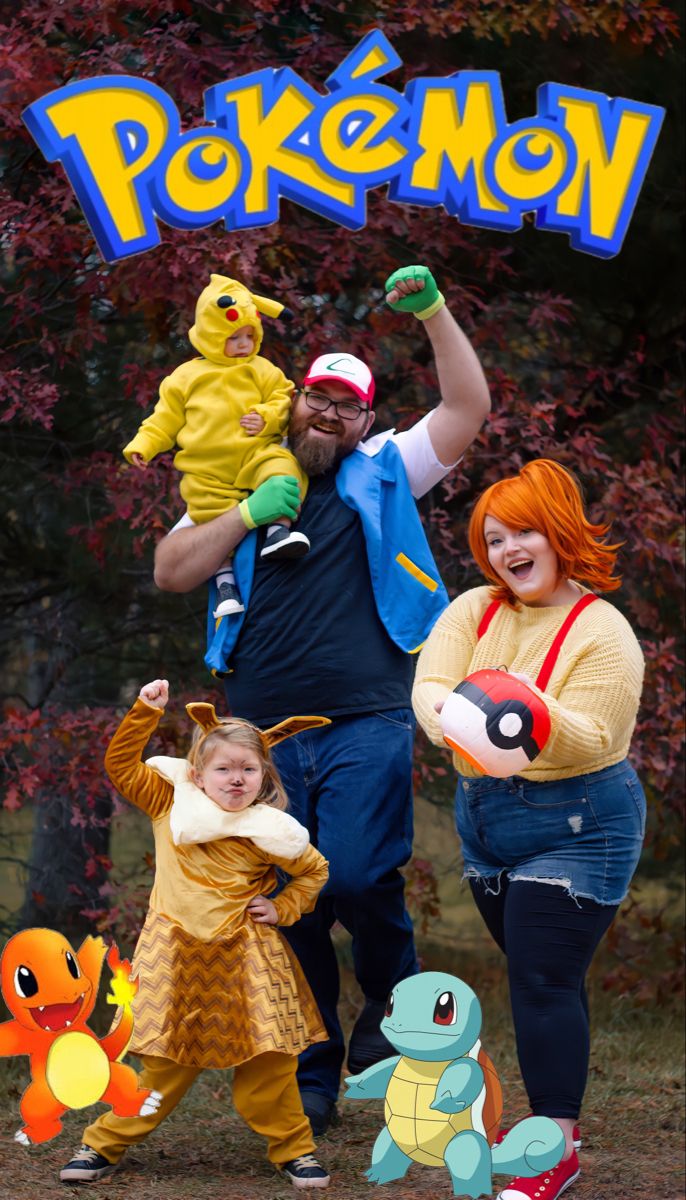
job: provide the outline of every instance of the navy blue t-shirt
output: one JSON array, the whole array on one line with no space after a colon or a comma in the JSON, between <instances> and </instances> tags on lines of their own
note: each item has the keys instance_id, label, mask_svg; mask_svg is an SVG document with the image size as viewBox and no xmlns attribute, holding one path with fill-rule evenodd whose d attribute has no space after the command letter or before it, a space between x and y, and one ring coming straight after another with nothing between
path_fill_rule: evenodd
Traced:
<instances>
[{"instance_id":1,"label":"navy blue t-shirt","mask_svg":"<svg viewBox=\"0 0 686 1200\"><path fill-rule=\"evenodd\" d=\"M337 494L334 469L312 479L296 528L310 538L311 550L303 559L278 562L258 558L265 534L260 530L254 580L244 622L231 661L232 671L226 681L226 696L233 714L260 724L273 724L293 714L316 714L330 717L409 706L415 660L391 641L376 611L361 519Z\"/></svg>"}]
</instances>

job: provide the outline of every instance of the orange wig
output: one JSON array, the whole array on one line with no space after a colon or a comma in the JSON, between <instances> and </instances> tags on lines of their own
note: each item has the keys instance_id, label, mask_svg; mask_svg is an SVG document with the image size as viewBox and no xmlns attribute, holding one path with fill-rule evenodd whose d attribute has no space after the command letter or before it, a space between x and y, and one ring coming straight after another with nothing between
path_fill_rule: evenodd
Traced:
<instances>
[{"instance_id":1,"label":"orange wig","mask_svg":"<svg viewBox=\"0 0 686 1200\"><path fill-rule=\"evenodd\" d=\"M515 609L517 603L515 595L502 581L490 565L484 533L484 523L487 515L518 529L534 529L546 536L557 556L561 575L565 578L584 582L594 591L604 592L616 590L621 585L621 578L612 574L618 549L622 543L608 544L602 540L609 531L610 524L593 524L586 519L580 487L575 477L558 463L547 459L536 459L524 466L518 475L493 484L478 498L469 523L469 542L472 553L483 574L495 585L491 590L492 597Z\"/></svg>"}]
</instances>

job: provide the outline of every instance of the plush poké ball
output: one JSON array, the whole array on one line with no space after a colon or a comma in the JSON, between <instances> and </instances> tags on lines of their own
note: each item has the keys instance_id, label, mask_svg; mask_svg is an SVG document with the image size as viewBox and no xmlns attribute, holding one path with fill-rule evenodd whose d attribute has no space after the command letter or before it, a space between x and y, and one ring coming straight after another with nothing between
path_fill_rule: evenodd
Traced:
<instances>
[{"instance_id":1,"label":"plush pok\u00e9 ball","mask_svg":"<svg viewBox=\"0 0 686 1200\"><path fill-rule=\"evenodd\" d=\"M485 775L502 778L517 774L530 765L542 751L550 734L551 725L549 712L541 696L525 683L507 672L485 669L473 673L460 683L445 701L440 716L444 742Z\"/></svg>"}]
</instances>

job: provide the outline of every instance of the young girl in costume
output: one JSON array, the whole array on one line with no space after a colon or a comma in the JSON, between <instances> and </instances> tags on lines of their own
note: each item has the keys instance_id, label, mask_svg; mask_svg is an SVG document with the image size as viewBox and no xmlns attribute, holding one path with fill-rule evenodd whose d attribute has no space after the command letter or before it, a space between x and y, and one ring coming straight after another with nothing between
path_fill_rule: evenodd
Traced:
<instances>
[{"instance_id":1,"label":"young girl in costume","mask_svg":"<svg viewBox=\"0 0 686 1200\"><path fill-rule=\"evenodd\" d=\"M195 321L188 338L202 356L183 363L161 383L159 402L123 452L126 460L142 470L158 454L179 445L173 463L183 474L180 490L193 523L205 523L237 505L248 528L264 522L265 514L250 511L250 494L269 478L286 475L290 482L272 498L275 505L261 557L299 558L310 549L306 536L289 528L307 489L307 477L292 454L281 444L290 418L290 399L294 386L277 367L258 354L264 336L259 313L275 317L285 311L282 304L250 293L242 283L215 273L197 301ZM218 597L215 618L244 611L229 559L215 575ZM281 512L285 495L287 512Z\"/></svg>"},{"instance_id":2,"label":"young girl in costume","mask_svg":"<svg viewBox=\"0 0 686 1200\"><path fill-rule=\"evenodd\" d=\"M264 733L243 720L218 721L212 704L190 704L187 711L198 725L188 759L158 757L143 763L140 756L160 719L168 699L167 681L157 680L144 686L106 751L105 767L119 792L153 819L157 869L148 912L133 958L133 973L139 984L133 1007L134 1031L130 1048L142 1059L141 1084L161 1096L159 1110L148 1116L122 1120L108 1113L84 1130L82 1147L59 1175L63 1181L93 1181L110 1172L129 1146L141 1141L173 1110L203 1068L234 1067L233 1096L236 1109L254 1130L267 1137L268 1157L298 1187L326 1187L330 1177L311 1155L315 1144L296 1083L297 1056L306 1046L327 1036L299 963L274 926L290 924L312 908L328 874L326 861L309 843L307 831L285 812L285 793L268 747L298 731L328 723L325 718L293 718ZM276 886L276 867L288 873L292 881L272 900L267 896Z\"/></svg>"},{"instance_id":3,"label":"young girl in costume","mask_svg":"<svg viewBox=\"0 0 686 1200\"><path fill-rule=\"evenodd\" d=\"M575 478L553 461L536 459L517 475L492 485L477 500L468 531L472 553L491 586L472 589L453 602L437 621L419 657L413 700L417 718L434 743L444 745L439 713L452 690L474 672L496 667L517 675L514 691L524 682L534 692L532 710L545 704L551 731L538 756L507 778L484 775L472 761L455 753L457 771L456 820L468 879L476 904L494 940L506 955L520 1067L533 1113L556 1119L566 1136L564 1161L541 1177L513 1180L498 1200L556 1199L579 1176L577 1122L586 1081L589 1055L589 1018L584 979L594 953L625 896L640 854L645 824L645 799L639 780L626 759L641 694L644 658L632 629L615 607L588 591L610 592L621 584L613 572L618 547L603 542L609 526L587 521ZM505 709L498 710L474 687L481 675L466 685L489 722L498 755L517 740L518 719Z\"/></svg>"}]
</instances>

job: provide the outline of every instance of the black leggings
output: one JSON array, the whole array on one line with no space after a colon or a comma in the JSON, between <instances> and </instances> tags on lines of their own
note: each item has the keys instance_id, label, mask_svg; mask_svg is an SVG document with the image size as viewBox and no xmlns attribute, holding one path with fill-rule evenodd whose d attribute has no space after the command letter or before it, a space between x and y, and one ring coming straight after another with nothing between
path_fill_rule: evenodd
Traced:
<instances>
[{"instance_id":1,"label":"black leggings","mask_svg":"<svg viewBox=\"0 0 686 1200\"><path fill-rule=\"evenodd\" d=\"M507 956L511 1001L519 1062L533 1114L577 1119L586 1083L589 1057L589 1017L584 979L596 948L614 918L619 905L601 905L589 899L570 897L562 886L526 881L510 882L503 873L499 882L489 878L487 886L501 889L493 895L481 879L469 879L476 904L494 940Z\"/></svg>"}]
</instances>

